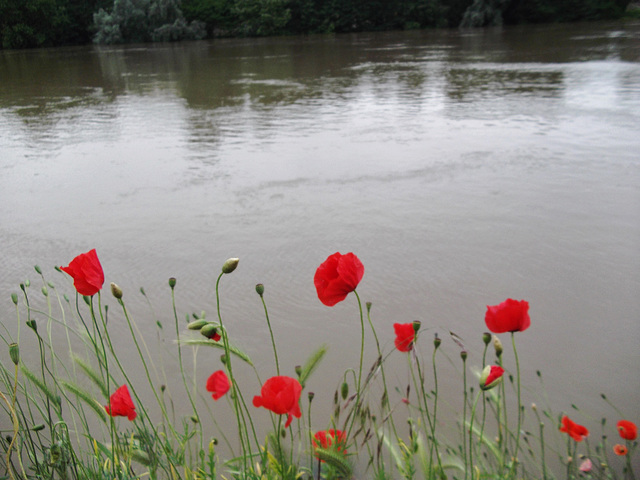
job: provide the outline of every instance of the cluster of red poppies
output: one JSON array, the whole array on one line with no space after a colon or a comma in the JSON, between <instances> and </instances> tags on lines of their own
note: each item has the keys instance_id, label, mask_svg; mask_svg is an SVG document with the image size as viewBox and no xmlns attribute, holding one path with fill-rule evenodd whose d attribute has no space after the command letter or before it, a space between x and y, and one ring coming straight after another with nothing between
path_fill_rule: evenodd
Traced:
<instances>
[{"instance_id":1,"label":"cluster of red poppies","mask_svg":"<svg viewBox=\"0 0 640 480\"><path fill-rule=\"evenodd\" d=\"M354 253L341 254L337 252L329 256L316 270L314 281L318 297L324 305L333 306L342 301L357 288L364 274L364 266ZM267 380L261 388L261 394L253 398L253 406L263 407L278 415L287 415L285 428L289 426L293 417L300 418L301 414L299 403L302 387L298 380L287 376L275 376ZM497 305L486 307L485 322L487 327L492 333L521 332L530 327L529 306L527 301L508 299ZM104 282L104 273L94 249L75 257L68 266L60 269L73 277L75 289L82 295L91 296L99 292ZM123 385L111 395L109 405L105 407L108 414L114 416L124 416L133 421L137 415L127 387ZM396 350L409 353L413 350L420 322L394 324ZM316 433L313 441L314 447L328 448L333 447L346 454L346 435L343 431L331 429ZM206 387L215 401L221 398L232 388L224 370L218 370L208 378ZM504 370L501 366L488 365L481 375L480 386L483 390L491 388L501 381ZM578 443L590 434L586 427L576 424L564 415L560 429ZM617 425L620 437L630 442L637 438L636 424L622 419ZM616 455L627 455L628 446L619 444L614 447Z\"/></svg>"}]
</instances>

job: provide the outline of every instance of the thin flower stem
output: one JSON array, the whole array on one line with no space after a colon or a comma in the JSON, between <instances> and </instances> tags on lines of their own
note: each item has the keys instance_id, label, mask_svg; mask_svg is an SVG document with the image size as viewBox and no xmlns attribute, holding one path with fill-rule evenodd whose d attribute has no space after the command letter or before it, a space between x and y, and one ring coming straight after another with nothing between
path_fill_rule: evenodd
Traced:
<instances>
[{"instance_id":1,"label":"thin flower stem","mask_svg":"<svg viewBox=\"0 0 640 480\"><path fill-rule=\"evenodd\" d=\"M469 468L471 471L472 480L473 478L473 472L474 468L473 459L473 427L476 409L478 401L482 394L483 398L484 391L480 391L476 396L472 408L470 420L469 431Z\"/></svg>"},{"instance_id":2,"label":"thin flower stem","mask_svg":"<svg viewBox=\"0 0 640 480\"><path fill-rule=\"evenodd\" d=\"M268 327L270 334L275 360L277 374L279 377L280 371L277 350L275 342L274 336L271 325L266 304L263 295L260 296L263 306Z\"/></svg>"},{"instance_id":3,"label":"thin flower stem","mask_svg":"<svg viewBox=\"0 0 640 480\"><path fill-rule=\"evenodd\" d=\"M219 284L224 273L222 271L218 276L215 287L217 315L221 329L221 333L225 354L225 365L228 372L230 381L233 388L232 393L232 397L236 418L243 457L244 467L244 471L247 471L247 461L250 450L250 445L245 444L245 436L242 435L243 425L242 414L237 393L239 389L232 370L231 354L229 341L226 329L224 327L220 309Z\"/></svg>"},{"instance_id":4,"label":"thin flower stem","mask_svg":"<svg viewBox=\"0 0 640 480\"><path fill-rule=\"evenodd\" d=\"M360 404L361 390L360 392L363 365L364 351L364 340L365 342L364 333L365 333L364 320L362 305L360 298L356 291L354 289L358 303L359 311L360 315L361 333L361 344L359 366L356 395L356 401L354 406L353 415L351 422L347 431L347 438L349 438L352 428L360 408Z\"/></svg>"},{"instance_id":5,"label":"thin flower stem","mask_svg":"<svg viewBox=\"0 0 640 480\"><path fill-rule=\"evenodd\" d=\"M515 477L518 461L519 443L521 434L520 432L522 427L522 413L521 390L520 368L518 355L515 343L515 332L511 332L511 337L516 366L517 387L518 413L515 447L511 469Z\"/></svg>"},{"instance_id":6,"label":"thin flower stem","mask_svg":"<svg viewBox=\"0 0 640 480\"><path fill-rule=\"evenodd\" d=\"M463 363L463 421L462 425L463 435L463 453L465 469L465 479L467 478L468 470L468 461L466 435L466 422L467 400L467 386L466 363L466 357L464 356L462 357Z\"/></svg>"},{"instance_id":7,"label":"thin flower stem","mask_svg":"<svg viewBox=\"0 0 640 480\"><path fill-rule=\"evenodd\" d=\"M198 412L190 390L187 385L186 379L183 366L182 354L176 304L175 299L175 290L174 286L170 286L171 290L172 308L174 316L174 321L176 333L176 338L178 349L178 353L179 365L184 387L190 402L194 415L199 418ZM128 315L124 307L124 303L120 300L120 302L123 308L133 337L140 356L143 362L148 381L152 388L157 400L159 398L151 381L150 375L134 334ZM202 428L198 428L200 439L200 444L203 445L203 435ZM158 401L162 409L162 402ZM163 412L166 417L166 413L163 408Z\"/></svg>"}]
</instances>

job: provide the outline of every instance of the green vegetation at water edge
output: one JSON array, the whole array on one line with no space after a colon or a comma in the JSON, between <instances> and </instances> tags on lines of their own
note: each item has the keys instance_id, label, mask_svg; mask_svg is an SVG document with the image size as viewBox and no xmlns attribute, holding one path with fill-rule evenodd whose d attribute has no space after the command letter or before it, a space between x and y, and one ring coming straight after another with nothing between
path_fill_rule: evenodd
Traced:
<instances>
[{"instance_id":1,"label":"green vegetation at water edge","mask_svg":"<svg viewBox=\"0 0 640 480\"><path fill-rule=\"evenodd\" d=\"M7 49L82 44L94 42L103 44L160 41L173 41L230 36L261 36L318 33L334 33L432 28L479 27L492 25L612 19L624 16L630 0L149 0L0 0L0 48Z\"/></svg>"}]
</instances>

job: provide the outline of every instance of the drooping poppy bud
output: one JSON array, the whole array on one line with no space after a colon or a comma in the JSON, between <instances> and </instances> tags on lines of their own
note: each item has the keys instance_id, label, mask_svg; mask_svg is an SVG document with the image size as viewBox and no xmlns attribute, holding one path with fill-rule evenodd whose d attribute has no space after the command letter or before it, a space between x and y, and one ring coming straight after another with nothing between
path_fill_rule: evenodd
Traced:
<instances>
[{"instance_id":1,"label":"drooping poppy bud","mask_svg":"<svg viewBox=\"0 0 640 480\"><path fill-rule=\"evenodd\" d=\"M487 365L483 370L481 374L479 383L482 390L488 390L498 385L501 381L504 373L504 369L502 367L494 365Z\"/></svg>"},{"instance_id":2,"label":"drooping poppy bud","mask_svg":"<svg viewBox=\"0 0 640 480\"><path fill-rule=\"evenodd\" d=\"M343 400L346 400L349 390L349 386L347 382L343 382L341 386L341 396Z\"/></svg>"}]
</instances>

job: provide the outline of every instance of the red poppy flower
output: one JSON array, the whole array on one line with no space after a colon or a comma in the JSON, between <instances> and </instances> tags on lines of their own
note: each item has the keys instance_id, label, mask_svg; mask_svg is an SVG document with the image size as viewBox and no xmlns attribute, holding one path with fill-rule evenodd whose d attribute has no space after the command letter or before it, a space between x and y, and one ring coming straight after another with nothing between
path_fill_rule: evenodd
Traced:
<instances>
[{"instance_id":1,"label":"red poppy flower","mask_svg":"<svg viewBox=\"0 0 640 480\"><path fill-rule=\"evenodd\" d=\"M621 438L628 440L635 440L637 437L637 426L633 422L625 420L620 420L617 424L618 431Z\"/></svg>"},{"instance_id":2,"label":"red poppy flower","mask_svg":"<svg viewBox=\"0 0 640 480\"><path fill-rule=\"evenodd\" d=\"M413 343L415 339L415 332L413 323L409 323L403 324L396 323L393 325L396 336L395 341L395 345L398 350L402 352L410 352L413 348Z\"/></svg>"},{"instance_id":3,"label":"red poppy flower","mask_svg":"<svg viewBox=\"0 0 640 480\"><path fill-rule=\"evenodd\" d=\"M346 446L346 433L340 430L329 429L325 431L318 431L314 436L312 441L314 449L318 448L329 449L333 447L340 453L347 455ZM316 456L318 458L317 453Z\"/></svg>"},{"instance_id":4,"label":"red poppy flower","mask_svg":"<svg viewBox=\"0 0 640 480\"><path fill-rule=\"evenodd\" d=\"M628 451L628 448L625 446L620 444L616 444L613 448L614 453L619 456L623 456L627 455Z\"/></svg>"},{"instance_id":5,"label":"red poppy flower","mask_svg":"<svg viewBox=\"0 0 640 480\"><path fill-rule=\"evenodd\" d=\"M498 305L492 306L487 306L487 311L485 315L485 321L489 330L494 333L499 333L523 331L530 327L530 318L528 313L529 305L527 301L522 300L518 301L512 299L508 299Z\"/></svg>"},{"instance_id":6,"label":"red poppy flower","mask_svg":"<svg viewBox=\"0 0 640 480\"><path fill-rule=\"evenodd\" d=\"M263 407L279 415L287 414L288 418L284 428L289 426L292 420L292 415L298 418L302 417L299 405L299 400L302 389L302 387L298 380L287 376L275 376L267 380L261 388L261 396L254 396L252 404L256 407Z\"/></svg>"},{"instance_id":7,"label":"red poppy flower","mask_svg":"<svg viewBox=\"0 0 640 480\"><path fill-rule=\"evenodd\" d=\"M581 425L577 424L572 421L565 415L562 419L562 426L560 429L561 432L564 432L571 436L576 442L580 442L590 434L587 428Z\"/></svg>"},{"instance_id":8,"label":"red poppy flower","mask_svg":"<svg viewBox=\"0 0 640 480\"><path fill-rule=\"evenodd\" d=\"M104 274L95 249L93 249L88 252L79 255L73 259L67 267L59 267L74 279L74 286L80 295L93 296L102 288L104 281Z\"/></svg>"},{"instance_id":9,"label":"red poppy flower","mask_svg":"<svg viewBox=\"0 0 640 480\"><path fill-rule=\"evenodd\" d=\"M480 388L483 390L488 390L494 387L499 384L501 380L504 373L504 369L502 367L494 365L487 365L484 369L481 375L480 380Z\"/></svg>"},{"instance_id":10,"label":"red poppy flower","mask_svg":"<svg viewBox=\"0 0 640 480\"><path fill-rule=\"evenodd\" d=\"M129 393L127 385L125 384L118 388L110 397L109 405L105 406L107 413L112 416L125 416L131 421L135 419L137 415L133 402Z\"/></svg>"},{"instance_id":11,"label":"red poppy flower","mask_svg":"<svg viewBox=\"0 0 640 480\"><path fill-rule=\"evenodd\" d=\"M362 278L364 273L364 267L358 257L352 253L348 253L344 255L337 252L329 257L317 268L314 278L314 283L317 291L318 297L322 303L328 306L333 306L346 298L349 293L355 290Z\"/></svg>"},{"instance_id":12,"label":"red poppy flower","mask_svg":"<svg viewBox=\"0 0 640 480\"><path fill-rule=\"evenodd\" d=\"M208 379L206 385L206 390L212 393L212 398L216 401L223 396L228 392L230 388L230 384L227 376L222 370L218 370L211 375Z\"/></svg>"}]
</instances>

